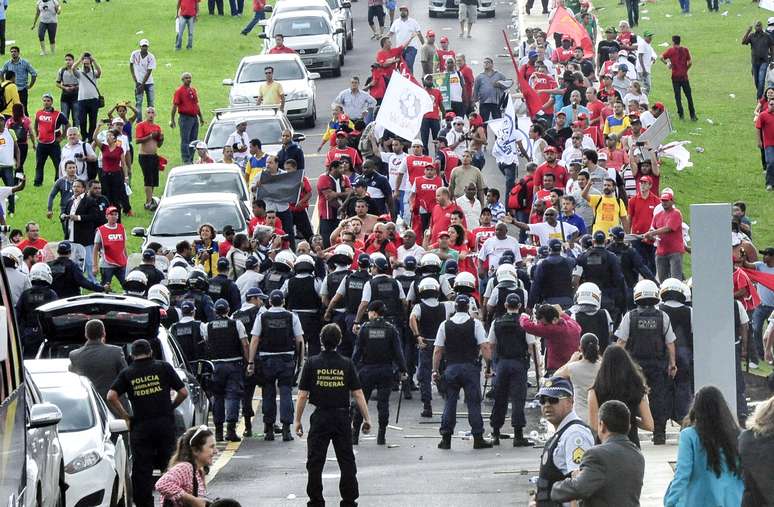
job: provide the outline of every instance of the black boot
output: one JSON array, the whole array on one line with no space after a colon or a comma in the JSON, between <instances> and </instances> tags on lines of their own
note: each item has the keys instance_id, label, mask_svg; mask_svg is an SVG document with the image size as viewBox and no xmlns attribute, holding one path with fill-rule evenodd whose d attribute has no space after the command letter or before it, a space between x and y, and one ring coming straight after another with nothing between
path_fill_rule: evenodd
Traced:
<instances>
[{"instance_id":1,"label":"black boot","mask_svg":"<svg viewBox=\"0 0 774 507\"><path fill-rule=\"evenodd\" d=\"M274 429L272 424L265 424L264 433L264 440L267 441L274 441Z\"/></svg>"},{"instance_id":2,"label":"black boot","mask_svg":"<svg viewBox=\"0 0 774 507\"><path fill-rule=\"evenodd\" d=\"M252 418L246 417L245 418L245 428L243 433L243 437L247 437L248 438L253 436L252 431Z\"/></svg>"},{"instance_id":3,"label":"black boot","mask_svg":"<svg viewBox=\"0 0 774 507\"><path fill-rule=\"evenodd\" d=\"M666 439L665 432L655 432L653 435L653 444L656 445L665 445L666 441Z\"/></svg>"},{"instance_id":4,"label":"black boot","mask_svg":"<svg viewBox=\"0 0 774 507\"><path fill-rule=\"evenodd\" d=\"M513 447L528 447L533 445L531 441L523 437L523 428L514 428L514 432Z\"/></svg>"},{"instance_id":5,"label":"black boot","mask_svg":"<svg viewBox=\"0 0 774 507\"><path fill-rule=\"evenodd\" d=\"M424 406L422 411L420 415L421 415L421 417L429 418L433 417L431 402L424 402Z\"/></svg>"},{"instance_id":6,"label":"black boot","mask_svg":"<svg viewBox=\"0 0 774 507\"><path fill-rule=\"evenodd\" d=\"M386 426L380 426L378 431L377 440L377 445L385 445L386 443Z\"/></svg>"},{"instance_id":7,"label":"black boot","mask_svg":"<svg viewBox=\"0 0 774 507\"><path fill-rule=\"evenodd\" d=\"M358 426L352 428L352 445L358 445L359 441L360 427L358 424Z\"/></svg>"},{"instance_id":8,"label":"black boot","mask_svg":"<svg viewBox=\"0 0 774 507\"><path fill-rule=\"evenodd\" d=\"M241 438L236 434L236 422L227 422L226 436L225 437L227 441L232 442L240 442Z\"/></svg>"},{"instance_id":9,"label":"black boot","mask_svg":"<svg viewBox=\"0 0 774 507\"><path fill-rule=\"evenodd\" d=\"M294 439L291 433L290 425L288 424L283 423L282 428L282 438L284 442L292 441Z\"/></svg>"},{"instance_id":10,"label":"black boot","mask_svg":"<svg viewBox=\"0 0 774 507\"><path fill-rule=\"evenodd\" d=\"M412 395L410 387L408 383L404 382L402 387L404 399L409 400L411 400L413 396Z\"/></svg>"},{"instance_id":11,"label":"black boot","mask_svg":"<svg viewBox=\"0 0 774 507\"><path fill-rule=\"evenodd\" d=\"M492 438L491 443L493 446L496 445L500 446L500 434L499 430L493 430L492 433Z\"/></svg>"},{"instance_id":12,"label":"black boot","mask_svg":"<svg viewBox=\"0 0 774 507\"><path fill-rule=\"evenodd\" d=\"M448 450L451 448L451 434L444 434L443 433L441 442L437 446L439 449Z\"/></svg>"},{"instance_id":13,"label":"black boot","mask_svg":"<svg viewBox=\"0 0 774 507\"><path fill-rule=\"evenodd\" d=\"M493 443L484 439L482 435L474 435L474 440L473 449L485 449L493 447Z\"/></svg>"},{"instance_id":14,"label":"black boot","mask_svg":"<svg viewBox=\"0 0 774 507\"><path fill-rule=\"evenodd\" d=\"M215 427L215 440L219 442L224 440L223 428L223 424L216 424Z\"/></svg>"}]
</instances>

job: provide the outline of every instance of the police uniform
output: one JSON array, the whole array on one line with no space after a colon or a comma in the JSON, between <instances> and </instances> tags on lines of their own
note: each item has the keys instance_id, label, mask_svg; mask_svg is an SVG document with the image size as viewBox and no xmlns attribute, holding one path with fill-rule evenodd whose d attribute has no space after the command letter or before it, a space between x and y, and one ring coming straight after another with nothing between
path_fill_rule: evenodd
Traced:
<instances>
[{"instance_id":1,"label":"police uniform","mask_svg":"<svg viewBox=\"0 0 774 507\"><path fill-rule=\"evenodd\" d=\"M264 424L273 426L277 413L276 396L278 387L280 396L280 422L289 425L293 422L292 386L295 375L296 336L303 336L303 330L298 316L278 306L273 306L256 318L251 334L259 337L259 355L263 371L264 383L262 390L262 408Z\"/></svg>"},{"instance_id":2,"label":"police uniform","mask_svg":"<svg viewBox=\"0 0 774 507\"><path fill-rule=\"evenodd\" d=\"M310 426L307 438L307 461L306 466L308 473L307 493L309 497L309 505L324 505L322 473L326 461L328 446L332 441L341 474L339 482L340 493L342 500L341 505L355 505L359 494L355 459L352 447L352 424L350 416L350 392L361 389L360 381L352 361L334 351L323 350L319 355L311 357L304 365L298 389L309 392L309 403L317 407L310 418Z\"/></svg>"},{"instance_id":3,"label":"police uniform","mask_svg":"<svg viewBox=\"0 0 774 507\"><path fill-rule=\"evenodd\" d=\"M264 275L263 279L261 280L260 287L264 293L269 294L274 290L281 289L287 280L293 276L288 267L283 264L273 265Z\"/></svg>"},{"instance_id":4,"label":"police uniform","mask_svg":"<svg viewBox=\"0 0 774 507\"><path fill-rule=\"evenodd\" d=\"M538 263L534 272L534 276L529 295L528 307L534 307L537 303L558 304L565 309L569 308L572 304L573 297L572 274L575 267L575 261L556 252L551 252L548 257Z\"/></svg>"},{"instance_id":5,"label":"police uniform","mask_svg":"<svg viewBox=\"0 0 774 507\"><path fill-rule=\"evenodd\" d=\"M607 249L612 252L620 259L621 269L626 285L626 302L628 308L632 308L634 304L632 297L633 288L639 280L640 276L646 279L655 280L655 276L645 263L639 252L630 246L623 242L616 241L608 245Z\"/></svg>"},{"instance_id":6,"label":"police uniform","mask_svg":"<svg viewBox=\"0 0 774 507\"><path fill-rule=\"evenodd\" d=\"M432 359L436 336L439 328L454 312L454 302L440 302L436 297L431 298L421 298L417 304L412 308L411 314L416 319L420 337L422 337L427 346L419 349L419 357L417 374L421 400L425 405L432 402Z\"/></svg>"},{"instance_id":7,"label":"police uniform","mask_svg":"<svg viewBox=\"0 0 774 507\"><path fill-rule=\"evenodd\" d=\"M350 273L350 264L345 265L336 265L335 269L331 271L325 276L321 285L320 292L321 299L330 303L337 292L342 282ZM339 302L332 309L332 322L338 325L343 335L345 324L346 311L344 303Z\"/></svg>"},{"instance_id":8,"label":"police uniform","mask_svg":"<svg viewBox=\"0 0 774 507\"><path fill-rule=\"evenodd\" d=\"M381 273L374 276L364 285L360 303L369 303L373 301L381 300L385 305L385 310L384 319L393 324L398 332L403 335L403 328L405 324L404 302L406 298L401 285L389 275Z\"/></svg>"},{"instance_id":9,"label":"police uniform","mask_svg":"<svg viewBox=\"0 0 774 507\"><path fill-rule=\"evenodd\" d=\"M668 418L681 423L688 413L693 397L693 343L692 320L692 308L677 301L670 300L663 303L658 307L668 315L676 338L675 347L677 371L674 379L668 379Z\"/></svg>"},{"instance_id":10,"label":"police uniform","mask_svg":"<svg viewBox=\"0 0 774 507\"><path fill-rule=\"evenodd\" d=\"M154 468L165 470L175 447L176 429L174 412L170 391L179 391L185 387L174 368L168 363L150 358L135 359L126 369L122 370L111 387L119 396L126 394L132 406L131 432L130 439L133 458L132 483L134 502L139 507L153 507Z\"/></svg>"},{"instance_id":11,"label":"police uniform","mask_svg":"<svg viewBox=\"0 0 774 507\"><path fill-rule=\"evenodd\" d=\"M159 284L164 280L164 276L163 272L156 268L154 264L149 264L143 263L138 266L133 270L139 271L146 275L147 279L147 286L150 287L154 285Z\"/></svg>"},{"instance_id":12,"label":"police uniform","mask_svg":"<svg viewBox=\"0 0 774 507\"><path fill-rule=\"evenodd\" d=\"M625 283L618 257L603 246L596 245L581 254L577 259L577 265L582 270L580 282L591 282L596 284L602 292L602 299L601 306L609 311L615 322L625 307L624 291Z\"/></svg>"},{"instance_id":13,"label":"police uniform","mask_svg":"<svg viewBox=\"0 0 774 507\"><path fill-rule=\"evenodd\" d=\"M209 295L197 289L189 289L182 297L180 301L189 300L193 301L195 306L195 311L194 318L202 322L206 323L216 319L217 317L214 310L214 302L209 296Z\"/></svg>"},{"instance_id":14,"label":"police uniform","mask_svg":"<svg viewBox=\"0 0 774 507\"><path fill-rule=\"evenodd\" d=\"M263 371L256 362L256 357L248 357L248 362L253 362L255 365L255 369L252 375L245 375L244 380L244 386L242 402L242 414L245 419L246 428L245 433L249 434L252 430L252 419L255 415L252 404L253 399L256 387L263 384L261 377ZM233 313L232 318L242 323L245 329L252 329L258 316L267 310L261 305L255 305L251 303L244 303L239 310Z\"/></svg>"},{"instance_id":15,"label":"police uniform","mask_svg":"<svg viewBox=\"0 0 774 507\"><path fill-rule=\"evenodd\" d=\"M232 280L225 274L222 273L210 278L207 293L212 300L215 301L222 298L228 302L230 309L239 308L241 304L241 295L239 289L233 280Z\"/></svg>"},{"instance_id":16,"label":"police uniform","mask_svg":"<svg viewBox=\"0 0 774 507\"><path fill-rule=\"evenodd\" d=\"M344 297L344 302L345 314L342 328L342 321L336 322L342 330L342 340L339 346L338 351L343 355L347 357L351 357L354 346L354 338L352 330L365 287L371 279L371 275L367 270L359 269L345 277L340 284L336 292Z\"/></svg>"},{"instance_id":17,"label":"police uniform","mask_svg":"<svg viewBox=\"0 0 774 507\"><path fill-rule=\"evenodd\" d=\"M319 333L322 326L321 312L322 304L320 294L322 285L319 279L315 277L314 273L301 272L286 281L282 289L286 296L286 308L298 316L303 330L303 335L307 342L309 355L317 355L320 351Z\"/></svg>"},{"instance_id":18,"label":"police uniform","mask_svg":"<svg viewBox=\"0 0 774 507\"><path fill-rule=\"evenodd\" d=\"M61 256L49 263L53 280L50 288L61 298L67 298L77 296L81 294L81 288L89 290L93 292L105 292L102 286L90 281L83 274L83 272L69 257Z\"/></svg>"},{"instance_id":19,"label":"police uniform","mask_svg":"<svg viewBox=\"0 0 774 507\"><path fill-rule=\"evenodd\" d=\"M203 331L202 333L203 324L199 321L190 316L183 316L179 321L171 326L169 331L178 343L186 358L189 362L207 358L207 348Z\"/></svg>"},{"instance_id":20,"label":"police uniform","mask_svg":"<svg viewBox=\"0 0 774 507\"><path fill-rule=\"evenodd\" d=\"M741 365L742 357L742 337L740 334L741 327L749 325L749 317L742 303L737 300L733 300L734 312L735 345L736 359L736 387L737 417L743 427L747 417L748 409L746 398L746 384Z\"/></svg>"},{"instance_id":21,"label":"police uniform","mask_svg":"<svg viewBox=\"0 0 774 507\"><path fill-rule=\"evenodd\" d=\"M31 287L22 292L16 305L16 315L21 333L23 348L24 358L34 358L43 339L35 310L44 304L58 299L56 292L52 290L48 284L34 280Z\"/></svg>"},{"instance_id":22,"label":"police uniform","mask_svg":"<svg viewBox=\"0 0 774 507\"><path fill-rule=\"evenodd\" d=\"M526 290L520 287L518 283L508 281L504 281L499 283L493 288L492 292L487 301L488 312L487 314L491 321L506 314L505 301L509 294L516 294L520 297L521 301L527 301L528 295Z\"/></svg>"},{"instance_id":23,"label":"police uniform","mask_svg":"<svg viewBox=\"0 0 774 507\"><path fill-rule=\"evenodd\" d=\"M240 403L243 395L244 373L244 346L247 341L247 334L242 322L223 316L219 316L207 323L202 330L207 343L208 354L215 367L211 384L211 389L213 397L213 421L216 427L223 425L224 421L229 424L229 432L234 429L230 426L235 425L239 416Z\"/></svg>"},{"instance_id":24,"label":"police uniform","mask_svg":"<svg viewBox=\"0 0 774 507\"><path fill-rule=\"evenodd\" d=\"M575 305L570 312L570 316L581 326L581 335L588 333L594 334L598 339L600 354L604 351L611 341L613 323L609 313L606 309L602 308L597 309L589 305Z\"/></svg>"}]
</instances>

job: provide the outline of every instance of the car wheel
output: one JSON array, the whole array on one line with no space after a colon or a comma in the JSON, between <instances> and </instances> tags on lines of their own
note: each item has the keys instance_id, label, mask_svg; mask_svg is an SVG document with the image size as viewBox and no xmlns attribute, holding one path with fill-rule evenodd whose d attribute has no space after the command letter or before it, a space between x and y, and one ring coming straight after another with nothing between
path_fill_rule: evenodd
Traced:
<instances>
[{"instance_id":1,"label":"car wheel","mask_svg":"<svg viewBox=\"0 0 774 507\"><path fill-rule=\"evenodd\" d=\"M340 77L342 73L341 68L342 67L336 67L332 72L333 77Z\"/></svg>"},{"instance_id":2,"label":"car wheel","mask_svg":"<svg viewBox=\"0 0 774 507\"><path fill-rule=\"evenodd\" d=\"M430 10L429 13L429 17L431 18L435 18L437 17L437 13L434 11Z\"/></svg>"}]
</instances>

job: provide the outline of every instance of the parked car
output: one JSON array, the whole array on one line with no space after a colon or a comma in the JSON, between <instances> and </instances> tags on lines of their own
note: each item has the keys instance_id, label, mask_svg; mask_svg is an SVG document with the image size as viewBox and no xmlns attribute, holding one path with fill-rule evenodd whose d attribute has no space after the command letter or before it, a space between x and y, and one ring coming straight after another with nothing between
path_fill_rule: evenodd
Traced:
<instances>
[{"instance_id":1,"label":"parked car","mask_svg":"<svg viewBox=\"0 0 774 507\"><path fill-rule=\"evenodd\" d=\"M25 368L25 381L27 438L26 445L27 458L26 463L27 485L24 501L25 507L64 507L66 503L66 492L64 455L61 447L57 425L62 419L62 413L56 405L44 401L41 393L29 373Z\"/></svg>"},{"instance_id":2,"label":"parked car","mask_svg":"<svg viewBox=\"0 0 774 507\"><path fill-rule=\"evenodd\" d=\"M353 20L350 9L343 8L339 0L279 0L273 7L273 15L282 12L320 10L330 14L329 20L335 28L341 27L345 30L336 40L343 49L345 54L347 50L353 49Z\"/></svg>"},{"instance_id":3,"label":"parked car","mask_svg":"<svg viewBox=\"0 0 774 507\"><path fill-rule=\"evenodd\" d=\"M285 114L290 121L303 121L306 127L311 128L315 126L316 116L316 88L314 79L320 79L320 74L308 71L297 54L268 54L245 57L241 60L236 72L234 79L223 79L223 85L232 87L229 96L230 105L237 106L247 104L255 104L258 96L259 87L265 82L265 69L269 66L273 67L274 80L281 83L285 96Z\"/></svg>"},{"instance_id":4,"label":"parked car","mask_svg":"<svg viewBox=\"0 0 774 507\"><path fill-rule=\"evenodd\" d=\"M429 17L457 17L459 13L459 0L429 0ZM495 17L495 5L494 0L479 0L477 11L479 17L484 17L491 18Z\"/></svg>"},{"instance_id":5,"label":"parked car","mask_svg":"<svg viewBox=\"0 0 774 507\"><path fill-rule=\"evenodd\" d=\"M169 197L187 194L195 194L215 192L229 193L235 195L239 200L243 201L248 208L250 207L250 194L242 172L239 167L233 164L216 163L214 164L194 164L175 167L169 171L162 199Z\"/></svg>"},{"instance_id":6,"label":"parked car","mask_svg":"<svg viewBox=\"0 0 774 507\"><path fill-rule=\"evenodd\" d=\"M90 294L50 302L37 308L44 340L36 358L42 360L65 358L63 362L68 363L69 353L83 344L85 323L91 319L100 319L106 327L106 342L123 348L128 362L131 362L129 346L134 340L141 338L149 339L154 349L154 357L172 365L188 390L189 396L175 410L176 430L179 435L190 427L207 424L209 412L209 401L189 366L179 346L160 323L161 309L157 304L144 299L124 295L108 294Z\"/></svg>"},{"instance_id":7,"label":"parked car","mask_svg":"<svg viewBox=\"0 0 774 507\"><path fill-rule=\"evenodd\" d=\"M204 140L213 159L218 160L222 159L222 149L229 137L236 129L236 125L242 122L247 122L247 134L250 140L256 138L261 140L263 150L271 155L275 155L281 147L281 134L285 129L295 132L285 113L271 107L251 105L244 105L214 110L215 114L208 127ZM302 140L306 138L301 134L294 134L294 140Z\"/></svg>"},{"instance_id":8,"label":"parked car","mask_svg":"<svg viewBox=\"0 0 774 507\"><path fill-rule=\"evenodd\" d=\"M210 223L216 230L216 241L223 241L222 230L227 225L231 225L237 233L247 233L247 225L252 213L241 199L233 194L210 192L212 193L189 194L173 196L162 199L147 229L143 227L134 227L131 232L133 236L144 238L142 250L151 242L158 242L164 248L174 251L176 244L184 239L190 242L198 239L198 229L201 224Z\"/></svg>"},{"instance_id":9,"label":"parked car","mask_svg":"<svg viewBox=\"0 0 774 507\"><path fill-rule=\"evenodd\" d=\"M308 70L322 72L329 72L336 77L341 76L341 67L344 61L344 51L335 38L345 32L343 28L333 26L325 13L318 11L295 11L276 14L264 22L264 32L259 36L267 41L264 44L264 53L268 53L274 45L274 34L279 33L284 36L284 44L293 49L298 53Z\"/></svg>"},{"instance_id":10,"label":"parked car","mask_svg":"<svg viewBox=\"0 0 774 507\"><path fill-rule=\"evenodd\" d=\"M25 365L39 388L44 400L55 405L61 410L62 418L58 425L58 431L64 457L64 479L67 486L66 495L66 505L74 507L88 506L99 507L131 507L131 466L127 423L113 416L88 379L68 371L69 360L25 360Z\"/></svg>"}]
</instances>

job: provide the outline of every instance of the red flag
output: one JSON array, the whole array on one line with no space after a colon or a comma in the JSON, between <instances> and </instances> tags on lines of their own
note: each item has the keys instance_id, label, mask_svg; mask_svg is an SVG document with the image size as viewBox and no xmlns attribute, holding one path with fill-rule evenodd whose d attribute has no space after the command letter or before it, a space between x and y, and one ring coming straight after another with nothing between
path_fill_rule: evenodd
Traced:
<instances>
[{"instance_id":1,"label":"red flag","mask_svg":"<svg viewBox=\"0 0 774 507\"><path fill-rule=\"evenodd\" d=\"M543 105L547 100L540 97L525 78L523 74L518 67L517 62L511 47L507 32L503 30L503 34L507 48L511 58L517 76L519 88L521 92L528 111L529 116L533 117L541 110Z\"/></svg>"},{"instance_id":2,"label":"red flag","mask_svg":"<svg viewBox=\"0 0 774 507\"><path fill-rule=\"evenodd\" d=\"M742 268L743 270L748 276L752 281L762 285L774 291L774 274L759 271L745 268Z\"/></svg>"},{"instance_id":3,"label":"red flag","mask_svg":"<svg viewBox=\"0 0 774 507\"><path fill-rule=\"evenodd\" d=\"M558 33L572 37L574 45L582 47L584 51L584 56L588 58L593 57L594 53L593 43L586 29L563 7L559 6L555 10L552 20L551 20L547 34L550 40L554 33Z\"/></svg>"}]
</instances>

